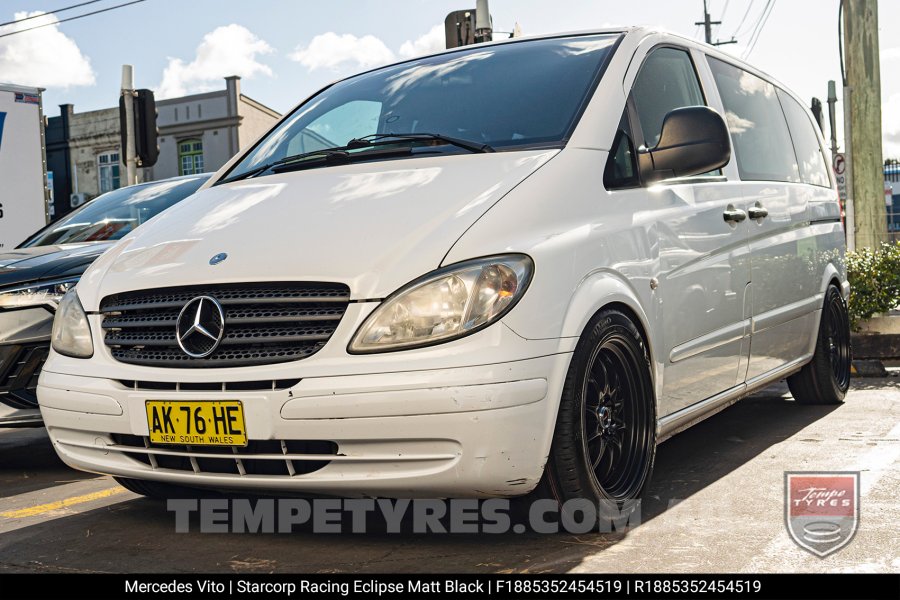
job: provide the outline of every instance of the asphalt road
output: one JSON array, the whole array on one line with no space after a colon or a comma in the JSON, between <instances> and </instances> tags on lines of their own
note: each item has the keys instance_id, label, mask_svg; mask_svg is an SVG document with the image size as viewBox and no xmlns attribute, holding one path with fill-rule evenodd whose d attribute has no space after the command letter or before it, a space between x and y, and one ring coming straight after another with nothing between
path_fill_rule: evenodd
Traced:
<instances>
[{"instance_id":1,"label":"asphalt road","mask_svg":"<svg viewBox=\"0 0 900 600\"><path fill-rule=\"evenodd\" d=\"M795 405L783 384L753 396L660 445L655 474L640 526L624 534L546 535L532 533L493 535L392 534L314 534L303 530L289 534L176 534L174 516L163 504L132 495L108 478L71 471L57 459L43 429L0 431L0 571L11 572L382 572L692 572L853 572L900 571L900 513L897 496L900 485L900 378L883 379L855 379L847 402L839 407L807 407ZM789 539L784 522L783 476L785 471L861 471L861 515L858 533L848 546L823 560L800 549Z\"/></svg>"}]
</instances>

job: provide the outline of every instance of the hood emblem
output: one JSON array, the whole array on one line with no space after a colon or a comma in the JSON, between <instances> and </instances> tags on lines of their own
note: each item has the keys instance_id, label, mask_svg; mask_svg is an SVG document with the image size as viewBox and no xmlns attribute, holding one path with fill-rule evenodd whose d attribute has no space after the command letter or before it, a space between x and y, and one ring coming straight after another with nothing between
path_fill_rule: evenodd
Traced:
<instances>
[{"instance_id":1,"label":"hood emblem","mask_svg":"<svg viewBox=\"0 0 900 600\"><path fill-rule=\"evenodd\" d=\"M224 261L228 257L227 253L219 253L215 255L210 259L209 264L212 265L216 265Z\"/></svg>"},{"instance_id":2,"label":"hood emblem","mask_svg":"<svg viewBox=\"0 0 900 600\"><path fill-rule=\"evenodd\" d=\"M198 296L189 301L181 310L176 322L176 333L177 343L184 353L193 358L203 358L212 354L218 347L224 335L224 312L220 303L214 298L210 296Z\"/></svg>"}]
</instances>

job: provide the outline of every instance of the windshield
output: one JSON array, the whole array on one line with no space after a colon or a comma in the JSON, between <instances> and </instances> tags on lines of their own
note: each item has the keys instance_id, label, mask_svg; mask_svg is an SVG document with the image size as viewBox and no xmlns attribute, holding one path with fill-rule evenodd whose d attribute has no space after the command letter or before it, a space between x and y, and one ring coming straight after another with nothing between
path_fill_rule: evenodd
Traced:
<instances>
[{"instance_id":1,"label":"windshield","mask_svg":"<svg viewBox=\"0 0 900 600\"><path fill-rule=\"evenodd\" d=\"M272 131L227 174L229 179L284 158L318 150L345 146L352 140L375 134L437 134L493 147L499 150L564 143L571 131L605 61L619 35L605 34L534 40L493 46L482 46L407 62L359 75L337 83L309 99ZM447 151L461 152L458 146L446 146Z\"/></svg>"},{"instance_id":2,"label":"windshield","mask_svg":"<svg viewBox=\"0 0 900 600\"><path fill-rule=\"evenodd\" d=\"M112 240L118 240L157 214L192 194L208 179L210 174L191 177L183 177L121 188L102 195L36 233L19 247L27 247Z\"/></svg>"}]
</instances>

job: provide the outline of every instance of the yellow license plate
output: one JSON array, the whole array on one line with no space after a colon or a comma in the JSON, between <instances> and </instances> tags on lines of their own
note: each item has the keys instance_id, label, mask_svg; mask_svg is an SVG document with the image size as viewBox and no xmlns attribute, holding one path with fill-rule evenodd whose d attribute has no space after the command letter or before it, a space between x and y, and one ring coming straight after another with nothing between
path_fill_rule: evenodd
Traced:
<instances>
[{"instance_id":1,"label":"yellow license plate","mask_svg":"<svg viewBox=\"0 0 900 600\"><path fill-rule=\"evenodd\" d=\"M247 438L242 403L237 401L156 401L146 401L146 408L150 442L158 444L178 444L204 446L247 446Z\"/></svg>"}]
</instances>

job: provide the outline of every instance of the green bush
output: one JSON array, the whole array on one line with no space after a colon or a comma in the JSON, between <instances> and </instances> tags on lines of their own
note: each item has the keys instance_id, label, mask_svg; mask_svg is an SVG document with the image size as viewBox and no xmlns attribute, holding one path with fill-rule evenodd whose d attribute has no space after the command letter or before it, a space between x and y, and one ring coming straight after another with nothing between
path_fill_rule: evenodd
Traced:
<instances>
[{"instance_id":1,"label":"green bush","mask_svg":"<svg viewBox=\"0 0 900 600\"><path fill-rule=\"evenodd\" d=\"M847 273L851 288L848 308L852 328L858 331L860 322L872 317L874 314L887 312L900 305L900 241L892 244L884 244L878 249L865 248L852 252L848 252L846 257Z\"/></svg>"}]
</instances>

